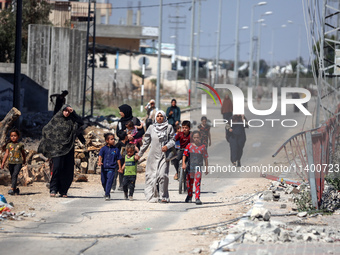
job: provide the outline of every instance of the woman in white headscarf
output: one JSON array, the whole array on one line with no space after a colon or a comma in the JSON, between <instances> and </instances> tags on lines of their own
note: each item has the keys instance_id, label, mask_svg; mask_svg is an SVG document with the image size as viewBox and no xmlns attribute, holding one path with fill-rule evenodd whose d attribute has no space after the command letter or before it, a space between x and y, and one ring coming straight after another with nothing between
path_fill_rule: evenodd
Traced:
<instances>
[{"instance_id":1,"label":"woman in white headscarf","mask_svg":"<svg viewBox=\"0 0 340 255\"><path fill-rule=\"evenodd\" d=\"M174 131L172 125L168 124L165 112L160 110L156 112L155 116L156 116L154 124L150 125L144 137L142 146L138 155L141 157L150 145L150 149L147 160L145 175L145 195L148 202L157 202L166 203L170 202L168 189L169 177L169 162L166 161L166 155L169 149L175 146Z\"/></svg>"}]
</instances>

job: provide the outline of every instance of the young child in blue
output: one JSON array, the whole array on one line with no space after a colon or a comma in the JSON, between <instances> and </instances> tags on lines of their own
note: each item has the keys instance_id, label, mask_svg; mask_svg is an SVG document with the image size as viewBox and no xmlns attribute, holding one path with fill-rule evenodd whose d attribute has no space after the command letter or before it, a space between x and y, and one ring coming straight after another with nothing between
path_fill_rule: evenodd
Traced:
<instances>
[{"instance_id":1,"label":"young child in blue","mask_svg":"<svg viewBox=\"0 0 340 255\"><path fill-rule=\"evenodd\" d=\"M99 153L98 164L101 168L101 180L105 193L105 199L106 201L110 200L110 191L112 186L116 168L119 168L119 172L121 172L121 161L120 163L121 157L120 151L117 147L113 146L115 145L114 133L106 133L104 136L106 143L106 145L102 147Z\"/></svg>"},{"instance_id":2,"label":"young child in blue","mask_svg":"<svg viewBox=\"0 0 340 255\"><path fill-rule=\"evenodd\" d=\"M124 196L126 200L128 199L133 202L133 194L134 192L137 173L137 165L138 157L135 153L135 147L133 144L129 144L126 146L126 150L127 154L125 156L125 162L123 166L124 172L123 182L123 186ZM129 195L128 193L129 190Z\"/></svg>"},{"instance_id":3,"label":"young child in blue","mask_svg":"<svg viewBox=\"0 0 340 255\"><path fill-rule=\"evenodd\" d=\"M17 188L17 179L23 163L25 165L26 157L24 149L24 145L18 141L20 137L20 133L18 129L14 129L10 131L10 138L3 147L2 149L6 151L1 165L1 169L3 169L6 161L8 157L8 165L11 176L12 185L10 190L8 192L9 195L13 195L18 194L19 196L19 188Z\"/></svg>"}]
</instances>

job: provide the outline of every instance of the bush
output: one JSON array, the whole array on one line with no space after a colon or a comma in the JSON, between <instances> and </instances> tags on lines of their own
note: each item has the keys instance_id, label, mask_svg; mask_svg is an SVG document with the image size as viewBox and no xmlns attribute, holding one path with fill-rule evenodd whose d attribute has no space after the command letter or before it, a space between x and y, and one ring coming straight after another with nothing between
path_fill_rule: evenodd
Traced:
<instances>
[{"instance_id":1,"label":"bush","mask_svg":"<svg viewBox=\"0 0 340 255\"><path fill-rule=\"evenodd\" d=\"M133 70L132 73L140 77L142 77L142 72L139 70Z\"/></svg>"}]
</instances>

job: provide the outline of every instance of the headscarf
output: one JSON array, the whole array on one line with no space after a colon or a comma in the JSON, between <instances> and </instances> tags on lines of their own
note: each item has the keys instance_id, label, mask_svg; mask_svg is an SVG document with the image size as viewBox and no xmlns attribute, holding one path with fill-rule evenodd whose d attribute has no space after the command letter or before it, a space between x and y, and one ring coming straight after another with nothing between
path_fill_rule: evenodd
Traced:
<instances>
[{"instance_id":1,"label":"headscarf","mask_svg":"<svg viewBox=\"0 0 340 255\"><path fill-rule=\"evenodd\" d=\"M38 148L38 152L41 153L48 158L51 158L63 156L69 153L73 147L75 139L78 134L77 132L82 123L80 123L81 119L74 111L66 118L63 114L64 109L71 106L65 104L53 117L46 125L42 130L42 139L40 143Z\"/></svg>"},{"instance_id":2,"label":"headscarf","mask_svg":"<svg viewBox=\"0 0 340 255\"><path fill-rule=\"evenodd\" d=\"M156 113L155 117L155 121L153 125L154 125L154 129L160 139L167 136L167 132L168 124L167 118L165 112L161 110L158 110ZM162 123L158 123L157 121L157 117L160 112L164 118L164 119Z\"/></svg>"},{"instance_id":3,"label":"headscarf","mask_svg":"<svg viewBox=\"0 0 340 255\"><path fill-rule=\"evenodd\" d=\"M118 107L120 111L124 113L124 117L121 117L120 121L123 122L131 120L133 118L132 114L132 110L131 106L127 105L128 104L124 104Z\"/></svg>"}]
</instances>

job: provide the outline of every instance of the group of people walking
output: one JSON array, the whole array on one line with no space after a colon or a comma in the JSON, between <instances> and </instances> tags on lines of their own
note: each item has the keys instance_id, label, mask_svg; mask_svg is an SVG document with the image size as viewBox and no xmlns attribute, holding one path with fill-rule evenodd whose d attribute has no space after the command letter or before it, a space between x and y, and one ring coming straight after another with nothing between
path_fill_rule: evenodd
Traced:
<instances>
[{"instance_id":1,"label":"group of people walking","mask_svg":"<svg viewBox=\"0 0 340 255\"><path fill-rule=\"evenodd\" d=\"M177 104L176 99L172 99L171 105L166 112L155 109L155 101L151 99L146 107L147 111L146 126L145 128L138 118L132 116L132 107L126 104L119 106L119 113L121 117L117 124L116 135L112 133L106 133L104 137L106 144L99 151L98 164L101 168L101 180L105 195L105 200L110 200L110 193L118 178L120 184L119 189L123 190L125 199L133 200L133 195L136 181L138 161L150 147L145 170L145 194L147 202L157 202L166 203L170 202L168 187L169 183L169 171L170 161L177 171L173 179L178 180L178 173L180 166L187 171L186 181L188 194L184 202L192 202L193 196L193 187L195 183L195 201L198 205L203 204L200 200L200 190L203 165L208 166L208 146L211 146L211 136L207 118L203 115L198 130L191 132L191 123L188 119L181 122L181 112ZM39 146L38 152L51 159L52 165L52 174L50 184L50 197L58 196L66 197L74 177L74 151L75 139L78 138L81 143L85 144L85 140L82 134L84 123L71 106L64 104L54 115L50 121L42 130L42 138ZM11 194L20 193L16 186L17 176L23 163L25 163L25 157L22 144L18 143L19 131L13 130L10 136L10 141L5 147L6 153L1 166L2 169L7 158L9 159L12 182ZM232 164L239 167L244 145L246 139L244 129L239 125L227 125L226 129L227 139L230 144ZM232 102L228 95L224 99L221 111L225 119L231 121L227 123L246 121L244 116L232 115ZM119 138L119 142L117 144L115 138Z\"/></svg>"}]
</instances>

